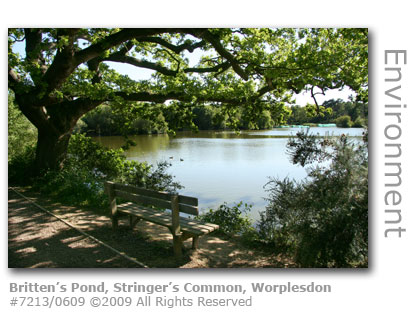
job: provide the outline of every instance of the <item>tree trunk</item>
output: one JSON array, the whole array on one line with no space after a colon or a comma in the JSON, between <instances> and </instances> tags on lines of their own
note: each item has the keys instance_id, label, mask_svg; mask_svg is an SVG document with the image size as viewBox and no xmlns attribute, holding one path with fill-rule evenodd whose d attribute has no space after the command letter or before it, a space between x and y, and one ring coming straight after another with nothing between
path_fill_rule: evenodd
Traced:
<instances>
[{"instance_id":1,"label":"tree trunk","mask_svg":"<svg viewBox=\"0 0 409 320\"><path fill-rule=\"evenodd\" d=\"M53 134L48 131L43 129L44 130L38 130L38 137L36 153L36 157L35 161L37 172L41 173L48 169L58 170L63 168L64 162L66 158L68 145L71 135L71 131L60 135Z\"/></svg>"},{"instance_id":2,"label":"tree trunk","mask_svg":"<svg viewBox=\"0 0 409 320\"><path fill-rule=\"evenodd\" d=\"M68 144L74 127L79 119L82 115L98 106L102 101L79 98L71 101L67 100L57 104L53 104L47 107L38 107L29 100L30 94L21 95L15 94L16 102L19 106L22 112L38 130L38 138L37 143L35 164L36 174L43 174L47 169L58 170L62 169L67 155Z\"/></svg>"}]
</instances>

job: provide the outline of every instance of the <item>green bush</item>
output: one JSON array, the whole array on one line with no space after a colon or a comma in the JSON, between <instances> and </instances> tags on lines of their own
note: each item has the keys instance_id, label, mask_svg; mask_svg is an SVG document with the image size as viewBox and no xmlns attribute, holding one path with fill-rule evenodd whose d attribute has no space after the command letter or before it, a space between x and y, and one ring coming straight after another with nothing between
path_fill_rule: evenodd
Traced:
<instances>
[{"instance_id":1,"label":"green bush","mask_svg":"<svg viewBox=\"0 0 409 320\"><path fill-rule=\"evenodd\" d=\"M305 136L309 133L298 133L299 139L290 141L290 153L295 163L317 165L308 169L308 178L300 183L286 179L281 181L277 179L271 179L266 188L269 193L268 202L265 212L261 213L261 219L258 225L260 237L275 248L283 248L292 253L301 267L336 267L367 266L368 242L368 163L367 142L352 144L346 136L330 139L320 139Z\"/></svg>"},{"instance_id":2,"label":"green bush","mask_svg":"<svg viewBox=\"0 0 409 320\"><path fill-rule=\"evenodd\" d=\"M86 133L88 131L88 127L86 123L81 119L79 119L76 124L73 130L74 135L75 134Z\"/></svg>"},{"instance_id":3,"label":"green bush","mask_svg":"<svg viewBox=\"0 0 409 320\"><path fill-rule=\"evenodd\" d=\"M107 203L107 199L104 193L104 182L108 180L116 182L138 186L160 191L167 191L174 192L183 187L178 183L173 180L173 176L166 172L169 164L165 162L159 163L156 168L144 162L140 163L135 161L126 160L122 150L114 150L106 148L82 134L78 134L71 137L70 143L68 149L68 156L63 169L59 171L49 171L43 176L35 180L34 186L38 188L41 192L47 193L55 196L62 200L71 204L76 204L106 207Z\"/></svg>"},{"instance_id":4,"label":"green bush","mask_svg":"<svg viewBox=\"0 0 409 320\"><path fill-rule=\"evenodd\" d=\"M357 117L354 122L353 121L352 127L357 128L362 128L366 126L367 125L365 119L361 118L362 117Z\"/></svg>"},{"instance_id":5,"label":"green bush","mask_svg":"<svg viewBox=\"0 0 409 320\"><path fill-rule=\"evenodd\" d=\"M248 233L252 231L252 224L250 219L248 215L251 209L251 205L244 204L240 202L230 207L225 203L221 205L215 210L211 209L207 212L198 216L197 219L203 222L213 223L219 225L220 227L219 231L225 234L230 235L238 234L242 235Z\"/></svg>"},{"instance_id":6,"label":"green bush","mask_svg":"<svg viewBox=\"0 0 409 320\"><path fill-rule=\"evenodd\" d=\"M75 130L76 133L86 133L93 136L131 135L138 134L162 133L167 131L168 129L164 118L157 106L153 107L143 106L143 104L129 105L125 108L120 108L112 104L111 105L103 104L84 115L77 123ZM146 115L140 114L138 110L149 110Z\"/></svg>"},{"instance_id":7,"label":"green bush","mask_svg":"<svg viewBox=\"0 0 409 320\"><path fill-rule=\"evenodd\" d=\"M13 156L8 162L8 179L10 184L14 184L25 185L32 183L31 182L32 173L36 170L34 169L35 155L35 149L36 149L34 145L25 145L27 146L22 146L18 153L13 155Z\"/></svg>"},{"instance_id":8,"label":"green bush","mask_svg":"<svg viewBox=\"0 0 409 320\"><path fill-rule=\"evenodd\" d=\"M35 179L33 184L34 188L38 190L42 193L57 198L59 201L73 205L86 205L98 207L107 207L108 203L107 198L104 193L102 180L95 176L95 173L90 171L84 167L77 167L68 165L59 171L48 171L42 176Z\"/></svg>"},{"instance_id":9,"label":"green bush","mask_svg":"<svg viewBox=\"0 0 409 320\"><path fill-rule=\"evenodd\" d=\"M337 126L338 127L344 128L348 128L352 127L353 123L350 116L348 115L344 115L346 116L341 116L336 119L335 118L335 122Z\"/></svg>"},{"instance_id":10,"label":"green bush","mask_svg":"<svg viewBox=\"0 0 409 320\"><path fill-rule=\"evenodd\" d=\"M10 183L25 184L29 183L28 176L29 178L34 170L35 149L37 136L37 130L20 111L14 103L14 98L13 94L9 92L8 99L8 178Z\"/></svg>"},{"instance_id":11,"label":"green bush","mask_svg":"<svg viewBox=\"0 0 409 320\"><path fill-rule=\"evenodd\" d=\"M15 158L24 158L24 161L31 157L32 149L35 147L37 138L37 130L22 113L14 103L14 98L13 94L9 93L8 98L8 161L21 161Z\"/></svg>"}]
</instances>

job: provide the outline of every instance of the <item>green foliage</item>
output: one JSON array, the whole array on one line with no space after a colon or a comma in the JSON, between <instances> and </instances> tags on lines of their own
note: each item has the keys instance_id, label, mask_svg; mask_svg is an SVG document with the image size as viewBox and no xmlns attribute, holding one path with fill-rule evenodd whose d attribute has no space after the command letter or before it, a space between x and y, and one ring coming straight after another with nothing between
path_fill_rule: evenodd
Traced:
<instances>
[{"instance_id":1,"label":"green foliage","mask_svg":"<svg viewBox=\"0 0 409 320\"><path fill-rule=\"evenodd\" d=\"M163 108L155 114L155 120L146 119L146 109L153 109L153 106L138 107L144 109L143 115L141 111L128 106L118 110L113 106L105 105L101 105L84 116L77 124L74 132L85 133L92 136L97 135L105 136L118 135L126 135L161 133L168 131L187 130L213 130L234 129L246 130L251 129L271 129L275 123L283 123L283 112L275 110L275 115L269 110L262 110L259 115L253 115L253 108L239 108L238 111L227 116L223 112L220 107L211 105L197 106L185 106L185 110L181 111L178 106L170 105L166 107L155 106L156 109Z\"/></svg>"},{"instance_id":2,"label":"green foliage","mask_svg":"<svg viewBox=\"0 0 409 320\"><path fill-rule=\"evenodd\" d=\"M21 148L18 153L11 158L8 162L8 177L9 183L14 184L26 185L31 182L30 178L31 178L34 171L35 155L35 146L31 145L26 145Z\"/></svg>"},{"instance_id":3,"label":"green foliage","mask_svg":"<svg viewBox=\"0 0 409 320\"><path fill-rule=\"evenodd\" d=\"M348 101L346 102L340 99L336 100L331 99L324 102L322 106L319 107L319 113L316 106L312 105L308 105L304 107L296 106L291 106L291 114L288 120L288 124L323 123L335 123L337 119L343 116L349 116L352 122L350 123L346 122L346 125L350 124L355 127L365 127L368 117L368 104L355 101Z\"/></svg>"},{"instance_id":4,"label":"green foliage","mask_svg":"<svg viewBox=\"0 0 409 320\"><path fill-rule=\"evenodd\" d=\"M147 188L160 191L167 191L174 192L183 187L178 183L173 181L173 176L166 172L169 164L165 162L159 163L156 168L144 162L140 163L135 161L126 160L122 150L114 150L103 147L89 137L79 134L72 136L68 150L69 154L65 165L63 169L59 171L50 170L43 176L35 180L34 185L42 192L53 195L66 202L73 204L89 205L99 207L106 207L107 203L107 199L104 193L104 182L108 180Z\"/></svg>"},{"instance_id":5,"label":"green foliage","mask_svg":"<svg viewBox=\"0 0 409 320\"><path fill-rule=\"evenodd\" d=\"M337 117L339 118L335 119L335 124L336 122L337 127L345 128L349 128L352 127L353 123L350 116L348 115L344 115L346 116Z\"/></svg>"},{"instance_id":6,"label":"green foliage","mask_svg":"<svg viewBox=\"0 0 409 320\"><path fill-rule=\"evenodd\" d=\"M357 117L353 122L352 127L356 128L360 128L367 127L367 119L364 119L360 117Z\"/></svg>"},{"instance_id":7,"label":"green foliage","mask_svg":"<svg viewBox=\"0 0 409 320\"><path fill-rule=\"evenodd\" d=\"M108 136L121 135L125 136L139 134L143 134L162 133L167 131L167 124L162 114L159 110L160 106L144 106L143 104L127 103L125 106L112 103L110 105L106 104L101 105L83 116L76 126L76 132L81 133L86 133L92 136Z\"/></svg>"},{"instance_id":8,"label":"green foliage","mask_svg":"<svg viewBox=\"0 0 409 320\"><path fill-rule=\"evenodd\" d=\"M193 122L199 130L215 130L226 129L226 117L220 112L220 108L210 105L204 106L195 106L192 111L194 116Z\"/></svg>"},{"instance_id":9,"label":"green foliage","mask_svg":"<svg viewBox=\"0 0 409 320\"><path fill-rule=\"evenodd\" d=\"M351 143L346 136L342 136L338 139L319 139L300 132L298 140L293 140L290 145L293 162L303 165L310 163L321 164L308 169L308 179L299 183L285 179L281 181L277 179L271 179L266 186L269 195L266 210L261 215L261 219L258 226L260 235L270 246L293 253L297 262L303 267L334 267L367 266L368 242L368 175L367 142L355 144Z\"/></svg>"},{"instance_id":10,"label":"green foliage","mask_svg":"<svg viewBox=\"0 0 409 320\"><path fill-rule=\"evenodd\" d=\"M348 101L346 102L339 99L336 100L332 99L324 102L323 104L326 108L330 108L333 110L332 119L335 119L341 116L348 115L350 116L352 121L355 121L359 117L363 119L368 119L368 103L364 103L356 101Z\"/></svg>"},{"instance_id":11,"label":"green foliage","mask_svg":"<svg viewBox=\"0 0 409 320\"><path fill-rule=\"evenodd\" d=\"M93 172L84 167L76 167L67 165L61 170L57 171L51 170L47 171L44 175L34 180L33 187L42 193L56 198L60 201L72 205L81 205L105 208L109 204L103 190L103 181Z\"/></svg>"},{"instance_id":12,"label":"green foliage","mask_svg":"<svg viewBox=\"0 0 409 320\"><path fill-rule=\"evenodd\" d=\"M70 140L68 166L78 167L80 166L86 168L90 171L93 171L96 177L100 177L105 180L111 180L116 182L125 183L150 189L161 191L165 191L174 192L182 187L179 184L173 181L173 177L166 173L166 169L171 165L165 162L159 163L154 171L153 166L146 163L126 159L122 149L116 150L105 148L90 138L83 135L74 135Z\"/></svg>"},{"instance_id":13,"label":"green foliage","mask_svg":"<svg viewBox=\"0 0 409 320\"><path fill-rule=\"evenodd\" d=\"M14 101L14 97L9 91L8 100L8 174L9 182L14 183L24 184L28 183L28 177L31 176L34 166L35 152L37 133L36 129L24 116L15 104Z\"/></svg>"},{"instance_id":14,"label":"green foliage","mask_svg":"<svg viewBox=\"0 0 409 320\"><path fill-rule=\"evenodd\" d=\"M36 143L37 135L37 131L36 129L21 112L15 104L14 101L14 96L9 91L8 98L8 161L15 161L16 158L23 157L27 157L28 149L32 150Z\"/></svg>"},{"instance_id":15,"label":"green foliage","mask_svg":"<svg viewBox=\"0 0 409 320\"><path fill-rule=\"evenodd\" d=\"M330 155L331 150L328 152L326 149L330 143L328 139L322 139L321 137L310 134L308 128L306 132L302 131L296 133L296 139L292 138L289 139L287 145L287 152L290 156L293 164L299 164L304 167L306 165L312 164L316 161L322 161Z\"/></svg>"},{"instance_id":16,"label":"green foliage","mask_svg":"<svg viewBox=\"0 0 409 320\"><path fill-rule=\"evenodd\" d=\"M243 235L248 234L253 230L251 221L248 215L251 209L250 205L240 202L230 207L225 203L219 206L216 210L210 209L210 211L205 213L198 216L197 219L203 222L218 224L222 233L230 235L237 234Z\"/></svg>"},{"instance_id":17,"label":"green foliage","mask_svg":"<svg viewBox=\"0 0 409 320\"><path fill-rule=\"evenodd\" d=\"M286 104L291 103L293 94L318 88L324 93L330 89L349 87L356 92L361 103L367 102L368 80L368 29L322 28L220 28L156 29L84 28L80 29L30 28L9 28L8 33L9 89L13 91L20 108L33 124L41 126L42 134L39 139L55 133L57 127L61 138L71 133L78 118L102 104L110 104L114 117L119 116L116 127L121 134L128 135L134 132L158 132L188 128L197 129L193 107L205 105L217 106L211 125L254 129L284 124L290 114ZM149 80L134 79L115 70L111 62L120 62L132 68L150 69L153 73ZM56 155L51 160L43 155L37 157L39 169L62 167L66 151L54 142ZM97 134L112 126L90 124L94 121L90 118L81 120ZM19 42L25 45L25 55L19 55L14 45ZM316 115L326 117L329 110L320 108ZM105 114L103 121L111 122L111 115ZM197 53L200 57L199 61L193 61L192 57Z\"/></svg>"},{"instance_id":18,"label":"green foliage","mask_svg":"<svg viewBox=\"0 0 409 320\"><path fill-rule=\"evenodd\" d=\"M271 113L267 110L263 110L256 124L258 129L262 130L263 129L271 129L274 125L275 122L274 121L272 118Z\"/></svg>"},{"instance_id":19,"label":"green foliage","mask_svg":"<svg viewBox=\"0 0 409 320\"><path fill-rule=\"evenodd\" d=\"M307 112L306 108L297 105L291 107L291 114L287 122L289 124L295 124L299 125L310 122L311 120L311 118Z\"/></svg>"}]
</instances>

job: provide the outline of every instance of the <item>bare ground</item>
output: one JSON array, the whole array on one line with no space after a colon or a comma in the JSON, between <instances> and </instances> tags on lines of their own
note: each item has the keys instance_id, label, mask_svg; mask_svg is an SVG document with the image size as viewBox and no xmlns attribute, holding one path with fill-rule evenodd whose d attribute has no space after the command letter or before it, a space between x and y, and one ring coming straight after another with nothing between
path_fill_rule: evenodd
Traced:
<instances>
[{"instance_id":1,"label":"bare ground","mask_svg":"<svg viewBox=\"0 0 409 320\"><path fill-rule=\"evenodd\" d=\"M289 259L246 246L236 239L224 237L212 234L200 237L199 242L199 249L194 251L189 249L191 245L189 240L185 242L185 251L182 259L178 260L173 257L172 238L168 229L148 222L139 222L132 231L129 227L126 220L120 222L120 226L117 232L112 231L110 221L105 212L64 205L52 201L28 189L20 188L15 189L42 207L85 232L123 253L152 268L285 268L294 266ZM138 268L138 265L82 234L9 189L8 194L9 248L9 268Z\"/></svg>"}]
</instances>

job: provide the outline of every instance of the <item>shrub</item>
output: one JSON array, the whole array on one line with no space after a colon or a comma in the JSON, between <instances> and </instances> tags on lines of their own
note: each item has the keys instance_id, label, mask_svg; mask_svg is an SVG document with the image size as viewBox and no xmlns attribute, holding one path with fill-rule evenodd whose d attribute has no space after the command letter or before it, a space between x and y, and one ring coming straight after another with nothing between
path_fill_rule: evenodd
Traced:
<instances>
[{"instance_id":1,"label":"shrub","mask_svg":"<svg viewBox=\"0 0 409 320\"><path fill-rule=\"evenodd\" d=\"M75 205L88 205L98 207L106 207L108 202L103 189L103 181L95 176L95 172L91 172L87 168L83 167L65 166L61 171L48 171L43 176L39 177L34 181L33 186L42 193L58 198L59 201Z\"/></svg>"},{"instance_id":2,"label":"shrub","mask_svg":"<svg viewBox=\"0 0 409 320\"><path fill-rule=\"evenodd\" d=\"M30 178L35 170L34 171L35 151L35 145L23 145L17 154L13 154L15 155L8 161L8 175L9 183L14 184L26 185L31 182Z\"/></svg>"},{"instance_id":3,"label":"shrub","mask_svg":"<svg viewBox=\"0 0 409 320\"><path fill-rule=\"evenodd\" d=\"M88 131L88 127L86 123L81 119L79 119L76 124L73 130L73 133L76 134L84 133Z\"/></svg>"},{"instance_id":4,"label":"shrub","mask_svg":"<svg viewBox=\"0 0 409 320\"><path fill-rule=\"evenodd\" d=\"M350 116L348 115L344 115L346 116L341 116L336 119L335 118L335 122L337 126L337 127L348 128L352 127L353 123Z\"/></svg>"},{"instance_id":5,"label":"shrub","mask_svg":"<svg viewBox=\"0 0 409 320\"><path fill-rule=\"evenodd\" d=\"M357 128L361 128L366 126L366 122L365 119L361 118L362 117L357 117L354 122L353 121L352 127Z\"/></svg>"},{"instance_id":6,"label":"shrub","mask_svg":"<svg viewBox=\"0 0 409 320\"><path fill-rule=\"evenodd\" d=\"M27 156L31 157L32 149L35 147L37 138L37 130L22 113L14 103L14 96L9 92L8 99L8 158L9 162L15 160L20 157L24 158L24 162L28 159Z\"/></svg>"},{"instance_id":7,"label":"shrub","mask_svg":"<svg viewBox=\"0 0 409 320\"><path fill-rule=\"evenodd\" d=\"M165 162L159 163L156 168L144 162L139 162L126 160L122 150L114 150L106 148L82 134L78 134L71 137L70 143L68 149L68 156L63 169L59 171L49 171L43 176L35 181L35 186L41 191L56 196L62 200L74 204L89 205L103 207L107 206L107 199L104 193L104 182L108 180L147 188L160 191L167 191L174 192L183 187L178 183L173 181L173 176L166 172L170 165Z\"/></svg>"},{"instance_id":8,"label":"shrub","mask_svg":"<svg viewBox=\"0 0 409 320\"><path fill-rule=\"evenodd\" d=\"M103 136L120 135L147 134L165 132L168 130L166 122L158 106L151 107L145 106L143 108L143 104L131 104L127 105L127 108L121 108L112 104L111 105L103 104L84 115L77 124L75 130L79 133L86 133L94 136L99 135ZM149 110L146 114L139 114L137 110L143 110Z\"/></svg>"},{"instance_id":9,"label":"shrub","mask_svg":"<svg viewBox=\"0 0 409 320\"><path fill-rule=\"evenodd\" d=\"M346 136L342 136L338 139L314 139L310 137L304 137L309 133L300 133L298 142L291 138L290 155L300 157L292 160L297 163L315 163L316 167L308 168L308 178L300 183L287 179L281 180L271 179L265 187L269 193L268 202L265 212L261 213L261 219L258 225L260 236L269 244L274 247L284 248L293 253L297 262L303 267L332 267L367 266L368 240L368 177L367 142L353 145Z\"/></svg>"},{"instance_id":10,"label":"shrub","mask_svg":"<svg viewBox=\"0 0 409 320\"><path fill-rule=\"evenodd\" d=\"M8 177L10 183L26 184L29 182L28 178L34 170L35 149L37 136L37 130L20 111L14 103L14 98L13 94L9 92L8 99Z\"/></svg>"},{"instance_id":11,"label":"shrub","mask_svg":"<svg viewBox=\"0 0 409 320\"><path fill-rule=\"evenodd\" d=\"M251 209L251 205L244 204L240 202L230 207L225 203L219 206L216 210L210 209L209 212L200 215L196 218L203 222L218 224L220 227L219 231L225 234L230 235L238 234L242 235L248 232L251 232L252 226L251 220L248 215Z\"/></svg>"}]
</instances>

